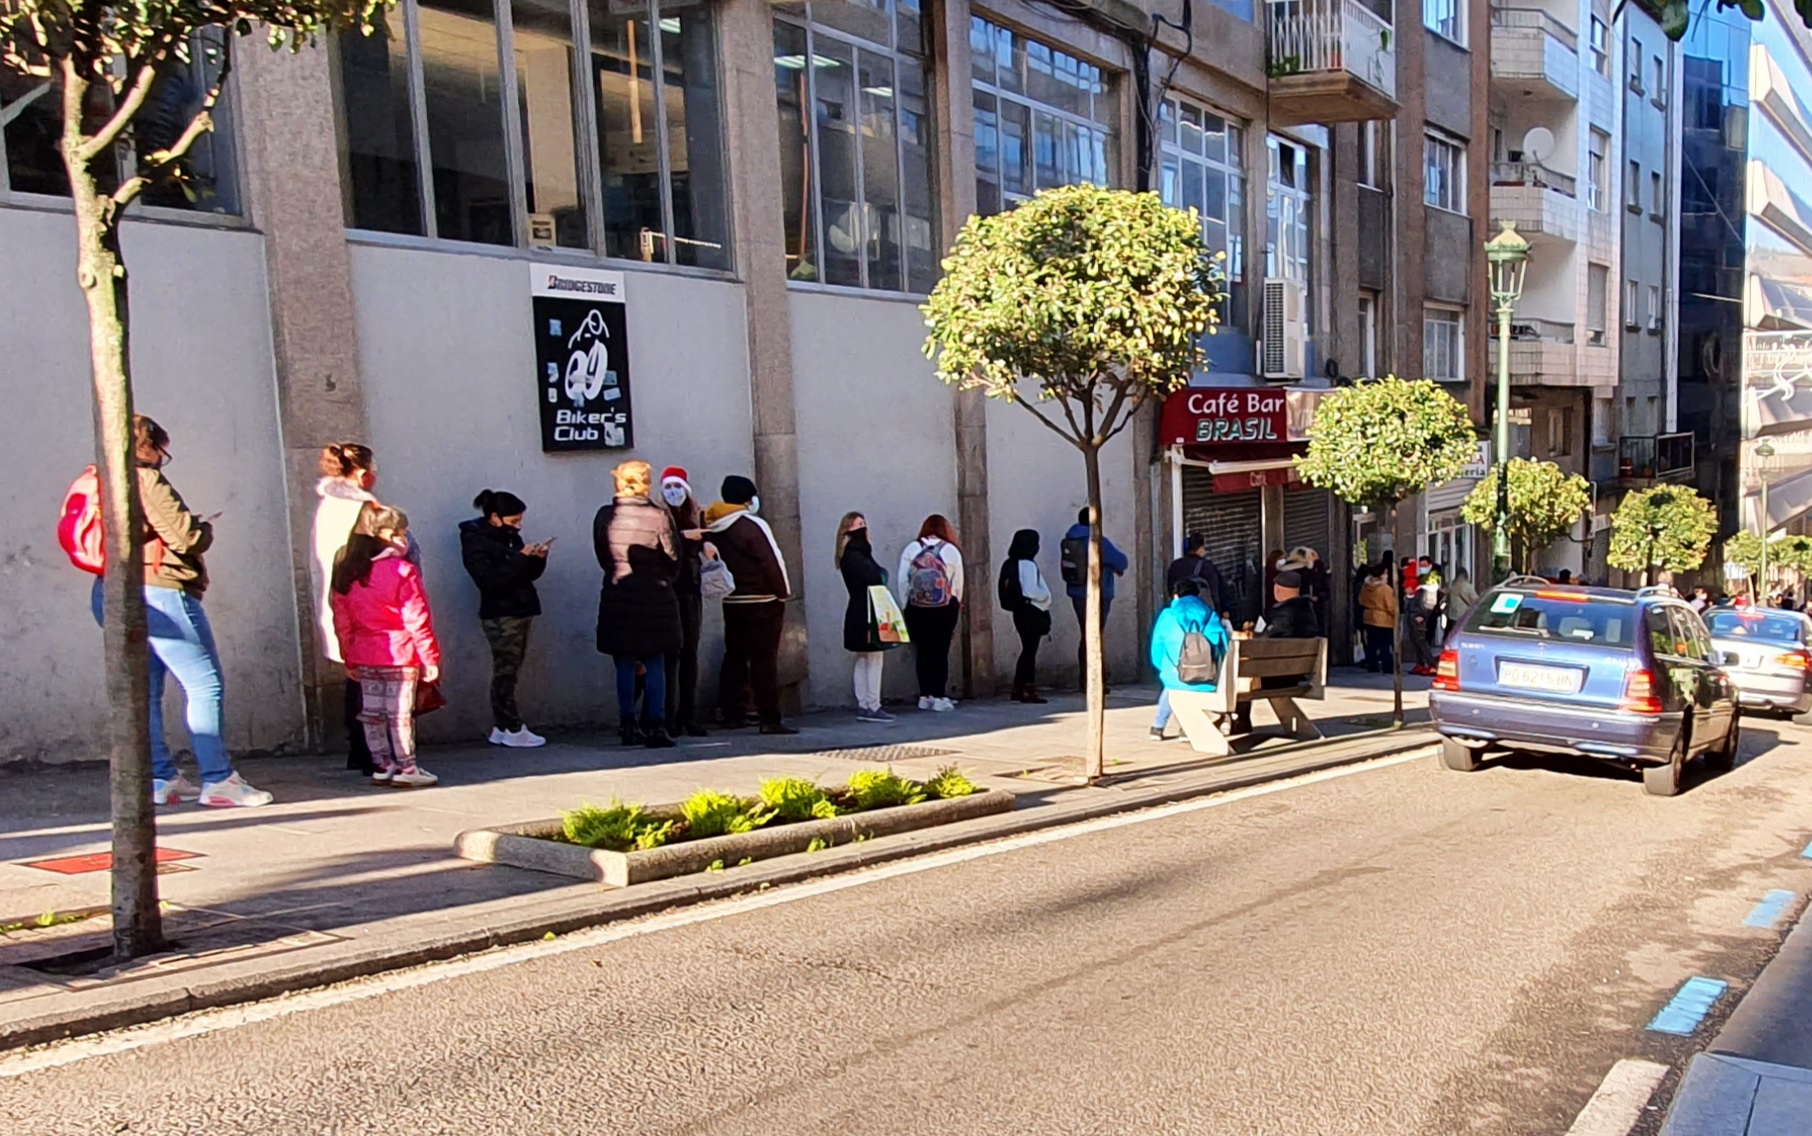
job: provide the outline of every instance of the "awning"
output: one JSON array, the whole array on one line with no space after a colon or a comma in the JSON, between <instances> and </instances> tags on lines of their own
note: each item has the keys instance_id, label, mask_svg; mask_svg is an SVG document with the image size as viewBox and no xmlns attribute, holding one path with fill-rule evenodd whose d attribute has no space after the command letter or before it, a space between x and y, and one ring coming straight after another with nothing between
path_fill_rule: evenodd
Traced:
<instances>
[{"instance_id":1,"label":"awning","mask_svg":"<svg viewBox=\"0 0 1812 1136\"><path fill-rule=\"evenodd\" d=\"M1768 491L1768 528L1770 532L1782 528L1799 515L1812 509L1812 470L1769 482ZM1753 530L1760 519L1760 492L1745 493L1743 505L1744 527Z\"/></svg>"}]
</instances>

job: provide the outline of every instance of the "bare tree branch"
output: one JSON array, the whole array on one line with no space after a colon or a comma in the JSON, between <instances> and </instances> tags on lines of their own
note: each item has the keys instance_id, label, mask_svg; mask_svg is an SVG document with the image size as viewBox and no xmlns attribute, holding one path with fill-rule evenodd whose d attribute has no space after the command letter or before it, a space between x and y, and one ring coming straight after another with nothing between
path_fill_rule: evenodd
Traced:
<instances>
[{"instance_id":1,"label":"bare tree branch","mask_svg":"<svg viewBox=\"0 0 1812 1136\"><path fill-rule=\"evenodd\" d=\"M1150 390L1141 384L1137 392L1136 398L1116 424L1112 424L1108 429L1103 440L1104 445L1120 433L1129 424L1135 419L1138 413L1150 399Z\"/></svg>"},{"instance_id":2,"label":"bare tree branch","mask_svg":"<svg viewBox=\"0 0 1812 1136\"><path fill-rule=\"evenodd\" d=\"M1115 397L1107 409L1101 424L1104 432L1097 445L1105 445L1123 427L1123 420L1116 426L1116 420L1127 399L1130 387L1136 385L1123 380L1117 385Z\"/></svg>"},{"instance_id":3,"label":"bare tree branch","mask_svg":"<svg viewBox=\"0 0 1812 1136\"><path fill-rule=\"evenodd\" d=\"M1083 446L1082 440L1078 436L1066 433L1063 429L1038 409L1033 401L1020 398L1013 400L1029 412L1049 429L1079 449Z\"/></svg>"},{"instance_id":4,"label":"bare tree branch","mask_svg":"<svg viewBox=\"0 0 1812 1136\"><path fill-rule=\"evenodd\" d=\"M144 104L158 75L154 63L143 63L108 121L76 150L82 161L90 161L116 143L121 135Z\"/></svg>"},{"instance_id":5,"label":"bare tree branch","mask_svg":"<svg viewBox=\"0 0 1812 1136\"><path fill-rule=\"evenodd\" d=\"M212 113L219 101L231 71L231 48L222 52L221 70L209 88L200 106L181 134L170 146L153 152L140 158L138 173L121 184L111 197L116 208L125 208L165 171L186 156L200 137L214 129Z\"/></svg>"}]
</instances>

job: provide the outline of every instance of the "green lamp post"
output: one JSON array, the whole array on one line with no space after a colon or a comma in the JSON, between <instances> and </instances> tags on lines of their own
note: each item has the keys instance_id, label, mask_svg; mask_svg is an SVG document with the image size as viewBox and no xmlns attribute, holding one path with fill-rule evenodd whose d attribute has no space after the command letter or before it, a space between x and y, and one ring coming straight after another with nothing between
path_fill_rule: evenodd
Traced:
<instances>
[{"instance_id":1,"label":"green lamp post","mask_svg":"<svg viewBox=\"0 0 1812 1136\"><path fill-rule=\"evenodd\" d=\"M1758 460L1757 470L1760 484L1759 515L1760 557L1755 599L1757 607L1765 606L1768 582L1768 546L1770 523L1768 512L1768 489L1767 468L1763 463L1774 456L1775 451L1771 443L1764 438L1754 449L1754 455Z\"/></svg>"},{"instance_id":2,"label":"green lamp post","mask_svg":"<svg viewBox=\"0 0 1812 1136\"><path fill-rule=\"evenodd\" d=\"M1512 312L1523 288L1530 246L1528 241L1516 232L1514 222L1505 220L1499 234L1485 244L1490 276L1490 286L1497 321L1498 365L1494 427L1495 464L1497 495L1492 548L1493 583L1500 582L1508 576L1510 567L1509 505L1507 466L1510 446L1510 345Z\"/></svg>"}]
</instances>

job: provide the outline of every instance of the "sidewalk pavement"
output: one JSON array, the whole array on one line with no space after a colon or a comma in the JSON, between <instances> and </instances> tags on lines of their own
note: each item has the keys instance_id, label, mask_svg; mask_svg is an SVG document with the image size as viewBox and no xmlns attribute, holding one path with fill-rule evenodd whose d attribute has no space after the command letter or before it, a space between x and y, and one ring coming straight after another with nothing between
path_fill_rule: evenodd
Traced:
<instances>
[{"instance_id":1,"label":"sidewalk pavement","mask_svg":"<svg viewBox=\"0 0 1812 1136\"><path fill-rule=\"evenodd\" d=\"M1711 1047L1691 1060L1669 1112L1662 1136L1804 1136L1812 1131L1812 917L1804 917L1734 1011Z\"/></svg>"},{"instance_id":2,"label":"sidewalk pavement","mask_svg":"<svg viewBox=\"0 0 1812 1136\"><path fill-rule=\"evenodd\" d=\"M0 1049L259 998L870 863L1270 780L1430 745L1428 731L1389 732L1390 678L1342 669L1330 684L1325 702L1303 704L1328 737L1317 744L1262 737L1275 718L1256 708L1254 745L1232 759L1196 754L1184 743L1148 739L1155 687L1116 689L1108 698L1107 777L1085 788L1078 779L1087 730L1080 696L1057 696L1044 708L984 700L943 715L906 710L893 725L859 724L849 711L805 716L798 737L770 738L745 730L686 740L675 750L626 749L596 733L553 738L542 750L509 750L479 744L428 749L421 760L443 780L426 790L376 789L333 756L252 760L241 765L249 780L276 793L277 804L258 810L209 810L190 805L160 810L158 842L170 953L117 968L108 958L108 874L104 869L62 875L29 862L103 854L109 845L105 766L48 767L0 772ZM857 769L887 765L919 778L955 763L984 786L1009 789L1020 797L1013 813L677 880L613 890L552 875L461 861L451 852L455 835L469 829L546 818L586 801L670 802L704 786L750 794L762 778L785 774L837 783ZM1405 679L1410 723L1426 722L1426 679Z\"/></svg>"}]
</instances>

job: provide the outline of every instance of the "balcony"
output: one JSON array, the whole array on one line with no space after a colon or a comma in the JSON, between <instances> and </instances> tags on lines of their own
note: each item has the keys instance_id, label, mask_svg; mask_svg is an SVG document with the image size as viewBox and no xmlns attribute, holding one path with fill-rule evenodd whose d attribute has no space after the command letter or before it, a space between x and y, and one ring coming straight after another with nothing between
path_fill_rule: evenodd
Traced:
<instances>
[{"instance_id":1,"label":"balcony","mask_svg":"<svg viewBox=\"0 0 1812 1136\"><path fill-rule=\"evenodd\" d=\"M1491 53L1491 78L1508 93L1527 98L1574 101L1578 98L1580 69L1577 32L1544 10L1525 8L1494 8L1492 14Z\"/></svg>"},{"instance_id":2,"label":"balcony","mask_svg":"<svg viewBox=\"0 0 1812 1136\"><path fill-rule=\"evenodd\" d=\"M1491 162L1491 212L1494 224L1506 220L1514 221L1518 231L1536 245L1548 240L1577 244L1586 237L1586 205L1579 200L1577 179L1572 175L1553 170L1535 161Z\"/></svg>"},{"instance_id":3,"label":"balcony","mask_svg":"<svg viewBox=\"0 0 1812 1136\"><path fill-rule=\"evenodd\" d=\"M1629 484L1649 484L1657 482L1684 482L1693 479L1695 468L1695 439L1691 432L1684 432L1649 436L1626 436L1620 440L1618 479Z\"/></svg>"},{"instance_id":4,"label":"balcony","mask_svg":"<svg viewBox=\"0 0 1812 1136\"><path fill-rule=\"evenodd\" d=\"M1590 448L1587 470L1587 480L1601 491L1618 480L1620 448L1617 442L1595 443Z\"/></svg>"},{"instance_id":5,"label":"balcony","mask_svg":"<svg viewBox=\"0 0 1812 1136\"><path fill-rule=\"evenodd\" d=\"M1397 115L1395 46L1392 25L1354 0L1270 0L1269 29L1270 120L1275 125L1327 124L1390 119Z\"/></svg>"},{"instance_id":6,"label":"balcony","mask_svg":"<svg viewBox=\"0 0 1812 1136\"><path fill-rule=\"evenodd\" d=\"M1574 324L1535 318L1513 319L1511 327L1510 369L1514 385L1578 386L1578 359ZM1494 343L1492 365L1496 360Z\"/></svg>"}]
</instances>

